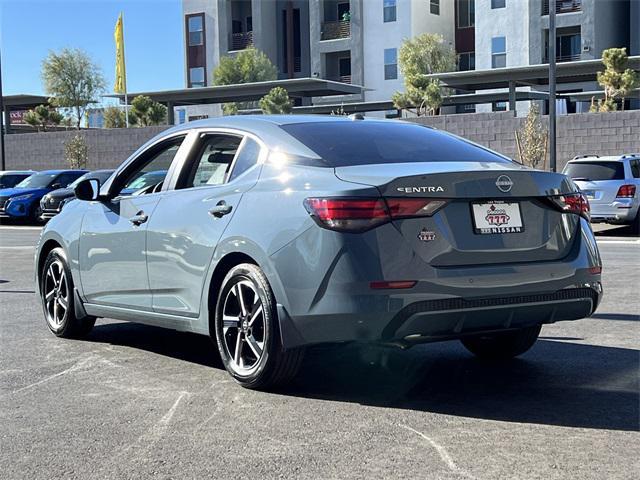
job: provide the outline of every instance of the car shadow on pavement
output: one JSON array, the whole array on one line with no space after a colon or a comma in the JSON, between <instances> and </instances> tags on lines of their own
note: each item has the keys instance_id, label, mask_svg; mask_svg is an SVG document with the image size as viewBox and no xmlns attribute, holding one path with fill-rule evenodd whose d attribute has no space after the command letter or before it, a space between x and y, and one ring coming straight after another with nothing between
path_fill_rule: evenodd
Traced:
<instances>
[{"instance_id":1,"label":"car shadow on pavement","mask_svg":"<svg viewBox=\"0 0 640 480\"><path fill-rule=\"evenodd\" d=\"M308 349L299 375L288 387L278 390L279 394L392 408L406 409L481 419L601 429L635 431L640 428L640 407L637 375L640 365L640 356L638 350L572 343L541 338L529 353L504 364L478 360L467 352L458 341L419 346L403 351L395 348L356 344L321 346ZM87 340L127 346L219 369L223 368L216 348L208 337L130 323L110 323L96 326Z\"/></svg>"}]
</instances>

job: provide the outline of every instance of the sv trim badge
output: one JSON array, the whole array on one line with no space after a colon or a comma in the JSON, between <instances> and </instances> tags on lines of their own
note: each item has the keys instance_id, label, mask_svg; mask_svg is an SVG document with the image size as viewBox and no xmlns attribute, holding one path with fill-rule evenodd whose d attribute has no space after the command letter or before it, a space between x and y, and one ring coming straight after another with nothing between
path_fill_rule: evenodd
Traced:
<instances>
[{"instance_id":1,"label":"sv trim badge","mask_svg":"<svg viewBox=\"0 0 640 480\"><path fill-rule=\"evenodd\" d=\"M505 175L500 175L496 180L495 184L499 190L505 193L510 192L513 186L513 182L509 176Z\"/></svg>"}]
</instances>

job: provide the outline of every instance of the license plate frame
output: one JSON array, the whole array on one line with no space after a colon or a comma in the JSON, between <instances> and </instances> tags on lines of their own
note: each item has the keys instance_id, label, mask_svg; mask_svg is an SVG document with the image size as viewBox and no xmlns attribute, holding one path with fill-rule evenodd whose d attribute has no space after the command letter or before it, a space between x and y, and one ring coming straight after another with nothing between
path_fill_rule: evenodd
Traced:
<instances>
[{"instance_id":1,"label":"license plate frame","mask_svg":"<svg viewBox=\"0 0 640 480\"><path fill-rule=\"evenodd\" d=\"M471 202L471 212L473 223L474 233L480 235L498 235L520 233L525 232L525 226L522 218L521 203L516 201L490 200Z\"/></svg>"}]
</instances>

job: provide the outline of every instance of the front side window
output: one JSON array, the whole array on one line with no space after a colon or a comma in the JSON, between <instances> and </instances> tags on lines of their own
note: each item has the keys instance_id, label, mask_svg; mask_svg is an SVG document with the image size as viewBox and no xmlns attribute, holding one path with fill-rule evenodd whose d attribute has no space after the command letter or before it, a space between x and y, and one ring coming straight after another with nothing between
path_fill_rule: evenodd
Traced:
<instances>
[{"instance_id":1,"label":"front side window","mask_svg":"<svg viewBox=\"0 0 640 480\"><path fill-rule=\"evenodd\" d=\"M166 176L171 165L183 141L184 137L168 140L168 141L153 147L148 151L144 152L131 167L127 169L121 177L116 179L111 191L116 196L140 195L157 192L161 189Z\"/></svg>"},{"instance_id":2,"label":"front side window","mask_svg":"<svg viewBox=\"0 0 640 480\"><path fill-rule=\"evenodd\" d=\"M492 9L505 8L506 6L506 0L491 0L491 7Z\"/></svg>"},{"instance_id":3,"label":"front side window","mask_svg":"<svg viewBox=\"0 0 640 480\"><path fill-rule=\"evenodd\" d=\"M189 16L187 21L188 27L188 45L191 46L203 45L204 41L204 17L202 13L198 15Z\"/></svg>"},{"instance_id":4,"label":"front side window","mask_svg":"<svg viewBox=\"0 0 640 480\"><path fill-rule=\"evenodd\" d=\"M389 49L384 49L384 80L396 79L398 78L397 69L397 48L393 48Z\"/></svg>"},{"instance_id":5,"label":"front side window","mask_svg":"<svg viewBox=\"0 0 640 480\"><path fill-rule=\"evenodd\" d=\"M80 177L84 176L85 172L66 172L68 173L63 173L58 176L53 183L54 185L56 184L60 186L60 188L64 188L76 180Z\"/></svg>"},{"instance_id":6,"label":"front side window","mask_svg":"<svg viewBox=\"0 0 640 480\"><path fill-rule=\"evenodd\" d=\"M189 69L189 79L191 87L201 87L205 86L205 71L204 67L195 67Z\"/></svg>"},{"instance_id":7,"label":"front side window","mask_svg":"<svg viewBox=\"0 0 640 480\"><path fill-rule=\"evenodd\" d=\"M506 67L506 37L492 37L492 68L502 68Z\"/></svg>"},{"instance_id":8,"label":"front side window","mask_svg":"<svg viewBox=\"0 0 640 480\"><path fill-rule=\"evenodd\" d=\"M192 167L185 180L180 186L180 188L188 188L204 186L219 185L226 182L235 157L241 142L242 138L237 136L210 134L204 134L201 139Z\"/></svg>"},{"instance_id":9,"label":"front side window","mask_svg":"<svg viewBox=\"0 0 640 480\"><path fill-rule=\"evenodd\" d=\"M464 28L473 27L475 24L475 0L458 0L457 10L458 28Z\"/></svg>"},{"instance_id":10,"label":"front side window","mask_svg":"<svg viewBox=\"0 0 640 480\"><path fill-rule=\"evenodd\" d=\"M492 162L511 163L507 159L495 153L448 134L419 125L402 122L365 121L308 122L282 125L281 128L315 152L322 160L323 165L330 167L392 163L433 162Z\"/></svg>"},{"instance_id":11,"label":"front side window","mask_svg":"<svg viewBox=\"0 0 640 480\"><path fill-rule=\"evenodd\" d=\"M396 14L397 0L383 0L383 20L385 23L390 22L396 22Z\"/></svg>"},{"instance_id":12,"label":"front side window","mask_svg":"<svg viewBox=\"0 0 640 480\"><path fill-rule=\"evenodd\" d=\"M430 13L436 15L440 15L440 0L429 0L430 2Z\"/></svg>"}]
</instances>

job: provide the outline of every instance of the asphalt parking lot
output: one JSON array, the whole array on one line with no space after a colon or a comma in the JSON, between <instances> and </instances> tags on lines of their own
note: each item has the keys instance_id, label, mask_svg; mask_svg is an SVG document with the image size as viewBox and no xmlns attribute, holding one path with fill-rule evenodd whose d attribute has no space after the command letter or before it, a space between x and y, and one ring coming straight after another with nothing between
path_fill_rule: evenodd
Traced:
<instances>
[{"instance_id":1,"label":"asphalt parking lot","mask_svg":"<svg viewBox=\"0 0 640 480\"><path fill-rule=\"evenodd\" d=\"M129 323L101 320L86 341L59 340L47 331L33 285L33 248L40 229L26 226L0 226L0 477L8 479L100 478L296 478L565 479L636 479L640 468L639 406L640 340L640 241L619 229L596 227L603 259L605 297L597 313L590 319L545 326L536 347L510 364L498 365L477 361L457 342L418 346L406 352L378 347L321 347L307 353L300 377L284 391L269 393L247 391L231 382L208 338Z\"/></svg>"}]
</instances>

